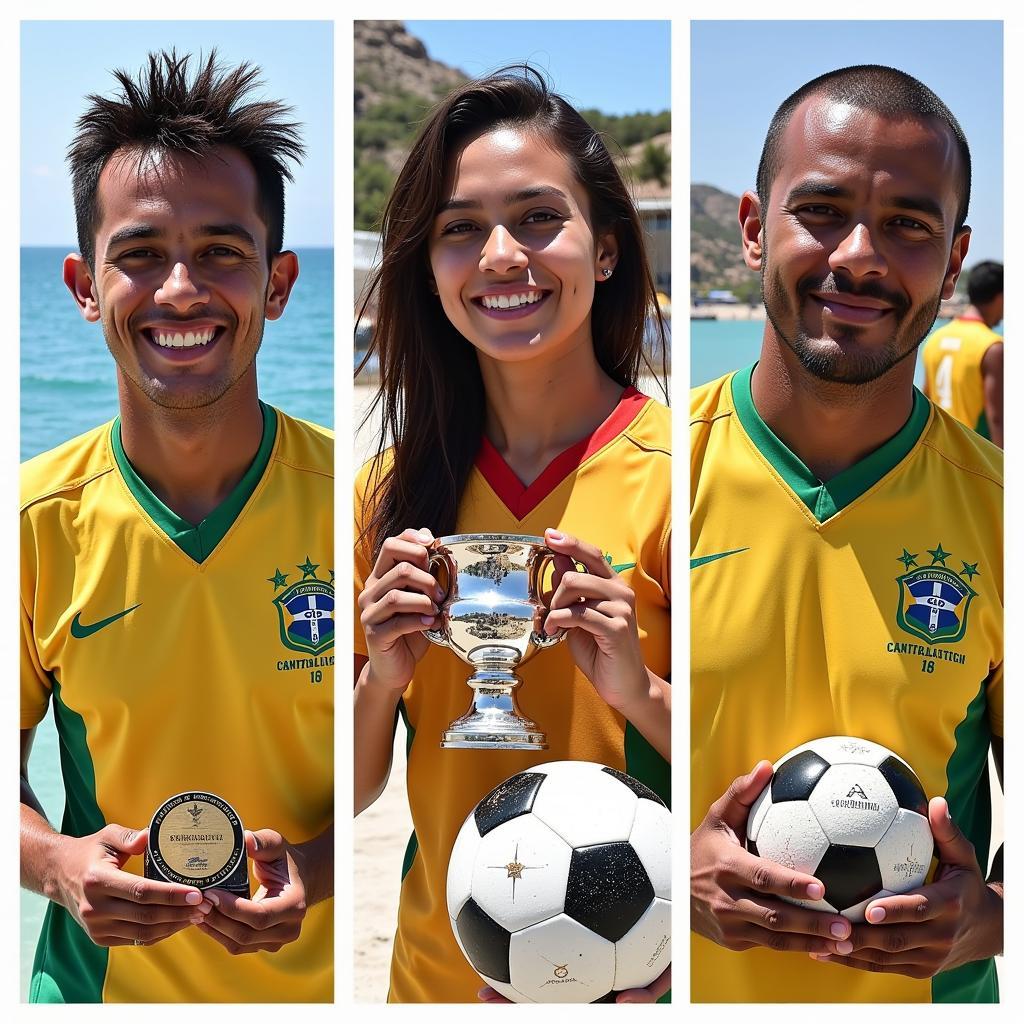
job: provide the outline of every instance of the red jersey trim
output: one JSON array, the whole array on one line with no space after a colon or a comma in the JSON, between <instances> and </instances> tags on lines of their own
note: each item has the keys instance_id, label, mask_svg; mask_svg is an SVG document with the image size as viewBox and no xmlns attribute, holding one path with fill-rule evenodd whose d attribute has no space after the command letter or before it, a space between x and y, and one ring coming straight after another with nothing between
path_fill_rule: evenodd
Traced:
<instances>
[{"instance_id":1,"label":"red jersey trim","mask_svg":"<svg viewBox=\"0 0 1024 1024\"><path fill-rule=\"evenodd\" d=\"M491 488L516 519L522 520L531 512L569 476L593 455L624 432L636 419L650 399L631 386L624 390L618 404L605 421L596 428L593 433L577 442L555 457L528 487L523 484L487 437L483 437L475 464Z\"/></svg>"}]
</instances>

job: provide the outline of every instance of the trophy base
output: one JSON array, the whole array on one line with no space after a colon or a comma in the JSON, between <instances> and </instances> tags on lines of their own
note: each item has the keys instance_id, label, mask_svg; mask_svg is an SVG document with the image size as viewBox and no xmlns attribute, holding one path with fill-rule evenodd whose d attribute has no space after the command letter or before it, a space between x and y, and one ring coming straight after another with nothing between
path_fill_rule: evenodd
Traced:
<instances>
[{"instance_id":1,"label":"trophy base","mask_svg":"<svg viewBox=\"0 0 1024 1024\"><path fill-rule=\"evenodd\" d=\"M441 747L447 749L495 749L518 750L547 750L546 736L534 723L504 701L486 701L478 692L476 705L468 713L451 723L442 735Z\"/></svg>"},{"instance_id":2,"label":"trophy base","mask_svg":"<svg viewBox=\"0 0 1024 1024\"><path fill-rule=\"evenodd\" d=\"M440 747L446 749L493 749L516 750L544 750L548 748L545 735L540 732L531 732L519 734L500 734L477 733L453 730L444 732Z\"/></svg>"}]
</instances>

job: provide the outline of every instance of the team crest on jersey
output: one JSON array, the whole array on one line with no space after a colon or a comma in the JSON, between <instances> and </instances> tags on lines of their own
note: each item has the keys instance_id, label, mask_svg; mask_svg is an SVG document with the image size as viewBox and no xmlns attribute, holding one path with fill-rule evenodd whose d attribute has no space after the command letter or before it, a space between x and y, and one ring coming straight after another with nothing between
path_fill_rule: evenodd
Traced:
<instances>
[{"instance_id":1,"label":"team crest on jersey","mask_svg":"<svg viewBox=\"0 0 1024 1024\"><path fill-rule=\"evenodd\" d=\"M978 563L968 563L958 558L963 567L958 573L946 563L954 557L939 544L935 549L927 549L928 565L918 564L918 558L924 560L925 556L909 552L905 547L899 559L908 571L897 578L899 589L899 602L897 610L897 622L901 629L931 644L956 643L964 637L967 628L969 607L976 594L968 582L979 573Z\"/></svg>"},{"instance_id":2,"label":"team crest on jersey","mask_svg":"<svg viewBox=\"0 0 1024 1024\"><path fill-rule=\"evenodd\" d=\"M334 646L335 620L334 570L329 570L330 580L319 579L316 572L320 565L312 563L308 555L304 563L295 565L302 577L289 585L288 578L291 574L275 568L275 574L266 580L274 585L275 595L272 603L277 608L281 641L289 649L315 655L330 649Z\"/></svg>"}]
</instances>

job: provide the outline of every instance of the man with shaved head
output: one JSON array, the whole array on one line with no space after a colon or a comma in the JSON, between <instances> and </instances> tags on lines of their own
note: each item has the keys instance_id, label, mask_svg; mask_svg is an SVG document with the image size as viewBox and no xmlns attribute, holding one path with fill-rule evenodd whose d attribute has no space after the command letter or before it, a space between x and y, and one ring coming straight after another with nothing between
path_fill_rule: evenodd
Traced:
<instances>
[{"instance_id":1,"label":"man with shaved head","mask_svg":"<svg viewBox=\"0 0 1024 1024\"><path fill-rule=\"evenodd\" d=\"M968 250L971 159L964 133L946 105L921 82L891 67L861 66L832 71L804 85L781 104L767 131L755 187L739 203L744 261L760 275L767 318L759 361L694 391L692 403L691 613L692 617L692 995L696 1001L984 1002L998 1000L993 956L1002 951L1002 850L990 865L988 751L1002 770L1002 464L999 450L933 405L914 386L915 352L954 288ZM885 745L913 766L931 800L927 811L938 864L924 885L900 895L883 894L848 909L829 903L830 885L798 854L777 865L744 846L749 809L773 776L770 762L812 739L852 736Z\"/></svg>"}]
</instances>

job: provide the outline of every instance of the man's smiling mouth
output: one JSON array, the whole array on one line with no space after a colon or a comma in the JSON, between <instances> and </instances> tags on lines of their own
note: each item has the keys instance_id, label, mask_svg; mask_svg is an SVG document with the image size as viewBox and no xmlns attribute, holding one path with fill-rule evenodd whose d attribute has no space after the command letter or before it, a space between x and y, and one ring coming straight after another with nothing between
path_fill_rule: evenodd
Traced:
<instances>
[{"instance_id":1,"label":"man's smiling mouth","mask_svg":"<svg viewBox=\"0 0 1024 1024\"><path fill-rule=\"evenodd\" d=\"M210 327L199 331L175 332L153 329L148 331L150 338L163 348L188 348L196 346L205 346L213 339L217 331L216 327Z\"/></svg>"}]
</instances>

